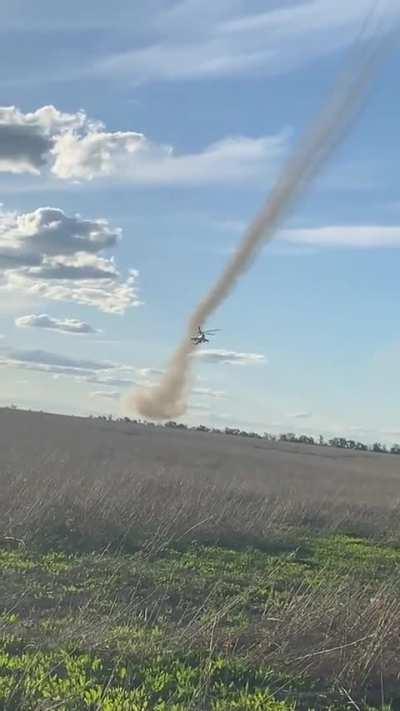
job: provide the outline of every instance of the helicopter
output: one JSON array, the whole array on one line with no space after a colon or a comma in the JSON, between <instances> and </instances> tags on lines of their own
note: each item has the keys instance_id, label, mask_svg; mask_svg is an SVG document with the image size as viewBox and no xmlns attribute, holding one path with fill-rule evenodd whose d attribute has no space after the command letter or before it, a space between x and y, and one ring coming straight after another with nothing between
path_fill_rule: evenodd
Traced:
<instances>
[{"instance_id":1,"label":"helicopter","mask_svg":"<svg viewBox=\"0 0 400 711\"><path fill-rule=\"evenodd\" d=\"M214 335L214 334L221 329L217 329L209 330L203 331L198 325L198 334L190 339L196 345L198 345L202 343L207 343L210 341L209 340L206 335Z\"/></svg>"}]
</instances>

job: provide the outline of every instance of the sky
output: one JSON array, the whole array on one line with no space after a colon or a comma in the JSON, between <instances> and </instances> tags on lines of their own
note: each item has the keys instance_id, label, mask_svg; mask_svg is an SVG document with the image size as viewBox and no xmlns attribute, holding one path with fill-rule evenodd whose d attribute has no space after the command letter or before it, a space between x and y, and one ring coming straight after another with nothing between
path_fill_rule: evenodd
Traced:
<instances>
[{"instance_id":1,"label":"sky","mask_svg":"<svg viewBox=\"0 0 400 711\"><path fill-rule=\"evenodd\" d=\"M0 385L0 404L74 414L121 414L121 397L134 387L157 382L185 329L187 318L224 267L303 132L327 98L338 73L350 63L366 17L371 17L375 34L390 38L400 19L398 0L344 2L339 0L149 0L145 3L70 0L69 4L40 0L0 0ZM197 350L189 409L182 419L188 423L273 432L289 431L392 442L400 441L399 380L400 215L399 118L398 84L400 49L394 42L359 120L316 181L207 327L221 329L209 344Z\"/></svg>"}]
</instances>

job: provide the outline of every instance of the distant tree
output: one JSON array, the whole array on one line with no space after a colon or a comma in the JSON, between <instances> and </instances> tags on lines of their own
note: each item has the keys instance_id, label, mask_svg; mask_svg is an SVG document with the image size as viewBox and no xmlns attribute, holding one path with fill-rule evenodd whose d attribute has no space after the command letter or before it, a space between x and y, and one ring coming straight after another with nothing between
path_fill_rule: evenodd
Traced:
<instances>
[{"instance_id":1,"label":"distant tree","mask_svg":"<svg viewBox=\"0 0 400 711\"><path fill-rule=\"evenodd\" d=\"M393 454L400 454L400 444L395 444L391 447L390 452Z\"/></svg>"},{"instance_id":2,"label":"distant tree","mask_svg":"<svg viewBox=\"0 0 400 711\"><path fill-rule=\"evenodd\" d=\"M323 435L319 435L319 446L325 446L325 442L324 437Z\"/></svg>"},{"instance_id":3,"label":"distant tree","mask_svg":"<svg viewBox=\"0 0 400 711\"><path fill-rule=\"evenodd\" d=\"M378 442L375 442L372 446L372 451L378 453L386 453L387 451L387 450L386 446Z\"/></svg>"},{"instance_id":4,"label":"distant tree","mask_svg":"<svg viewBox=\"0 0 400 711\"><path fill-rule=\"evenodd\" d=\"M355 447L357 450L364 451L368 451L368 447L365 443L359 442L357 442Z\"/></svg>"},{"instance_id":5,"label":"distant tree","mask_svg":"<svg viewBox=\"0 0 400 711\"><path fill-rule=\"evenodd\" d=\"M174 421L170 420L172 421L167 421L164 426L170 428L183 430L184 428L186 431L187 427L188 426L183 423L178 423Z\"/></svg>"},{"instance_id":6,"label":"distant tree","mask_svg":"<svg viewBox=\"0 0 400 711\"><path fill-rule=\"evenodd\" d=\"M329 440L329 446L333 447L342 448L347 448L347 440L344 438L336 437Z\"/></svg>"},{"instance_id":7,"label":"distant tree","mask_svg":"<svg viewBox=\"0 0 400 711\"><path fill-rule=\"evenodd\" d=\"M307 444L311 445L315 444L314 439L313 437L305 435L301 435L295 440L298 442L303 444Z\"/></svg>"},{"instance_id":8,"label":"distant tree","mask_svg":"<svg viewBox=\"0 0 400 711\"><path fill-rule=\"evenodd\" d=\"M280 441L289 442L296 442L296 435L293 433L289 433L291 432L287 433L282 433L279 437Z\"/></svg>"}]
</instances>

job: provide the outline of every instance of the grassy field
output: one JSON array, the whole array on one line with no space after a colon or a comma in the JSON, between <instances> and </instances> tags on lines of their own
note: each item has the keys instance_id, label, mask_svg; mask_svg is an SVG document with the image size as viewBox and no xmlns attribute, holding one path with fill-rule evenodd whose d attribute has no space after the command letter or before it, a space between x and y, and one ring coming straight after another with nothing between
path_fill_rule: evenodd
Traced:
<instances>
[{"instance_id":1,"label":"grassy field","mask_svg":"<svg viewBox=\"0 0 400 711\"><path fill-rule=\"evenodd\" d=\"M1 473L0 478L0 709L139 711L262 711L326 709L400 709L400 523L398 502L400 463L398 457L321 450L317 447L238 441L228 437L169 431L120 423L109 423L3 410L0 414Z\"/></svg>"}]
</instances>

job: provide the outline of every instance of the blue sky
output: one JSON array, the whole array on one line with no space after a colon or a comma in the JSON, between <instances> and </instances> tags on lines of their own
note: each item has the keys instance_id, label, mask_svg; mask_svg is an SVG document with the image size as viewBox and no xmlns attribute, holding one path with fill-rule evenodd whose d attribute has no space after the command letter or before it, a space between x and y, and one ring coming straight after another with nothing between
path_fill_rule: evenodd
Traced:
<instances>
[{"instance_id":1,"label":"blue sky","mask_svg":"<svg viewBox=\"0 0 400 711\"><path fill-rule=\"evenodd\" d=\"M183 332L187 317L224 266L302 132L325 99L337 73L350 58L354 42L373 3L368 0L253 1L235 0L151 0L142 4L119 0L118 8L101 0L62 4L46 1L1 0L0 215L0 355L1 403L75 413L119 413L121 396L131 384L155 383ZM271 431L319 432L392 442L400 439L399 388L400 205L398 147L398 100L399 50L395 47L383 68L359 122L305 197L208 326L222 329L196 362L191 404L184 421ZM375 30L383 35L399 23L400 9L396 0L381 0Z\"/></svg>"}]
</instances>

